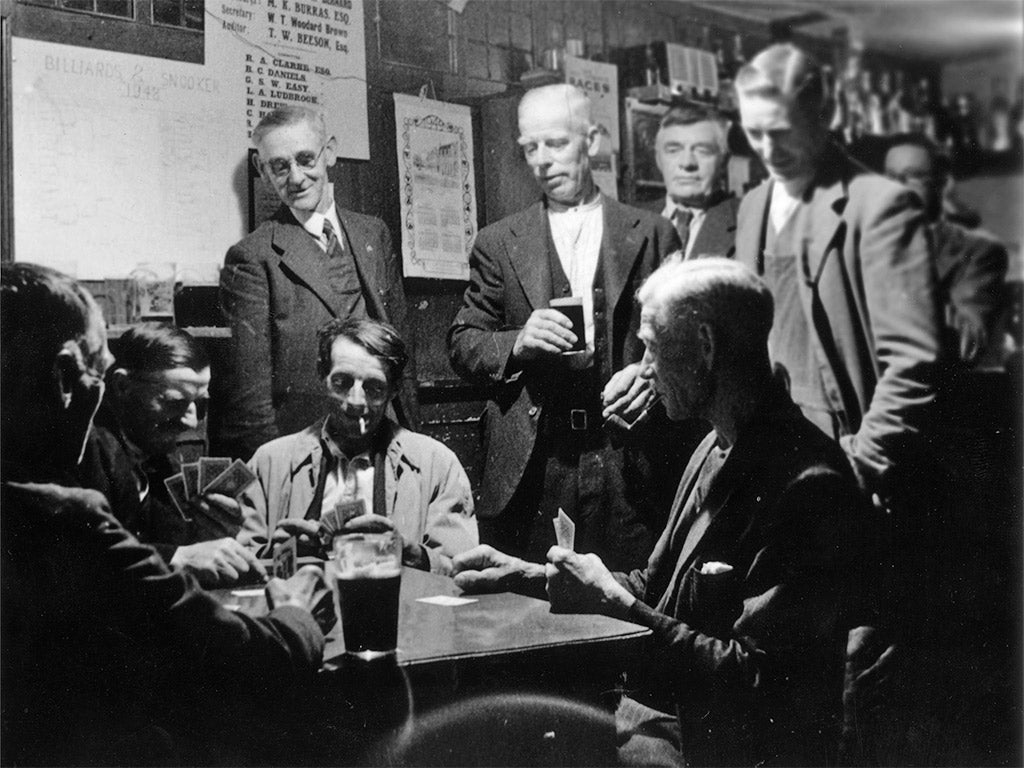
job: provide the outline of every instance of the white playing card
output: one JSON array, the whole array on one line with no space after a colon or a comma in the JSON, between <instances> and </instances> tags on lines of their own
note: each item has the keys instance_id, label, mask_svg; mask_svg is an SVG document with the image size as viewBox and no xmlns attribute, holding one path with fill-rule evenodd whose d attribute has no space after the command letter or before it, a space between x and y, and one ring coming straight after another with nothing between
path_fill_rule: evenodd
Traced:
<instances>
[{"instance_id":1,"label":"white playing card","mask_svg":"<svg viewBox=\"0 0 1024 768\"><path fill-rule=\"evenodd\" d=\"M574 550L575 524L563 510L559 508L557 517L552 520L555 529L557 545L570 550Z\"/></svg>"}]
</instances>

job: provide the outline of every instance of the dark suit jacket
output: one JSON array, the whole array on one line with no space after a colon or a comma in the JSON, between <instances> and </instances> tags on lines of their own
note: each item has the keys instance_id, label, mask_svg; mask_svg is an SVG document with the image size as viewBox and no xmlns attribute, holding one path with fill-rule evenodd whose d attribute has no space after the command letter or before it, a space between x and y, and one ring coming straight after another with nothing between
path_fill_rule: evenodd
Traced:
<instances>
[{"instance_id":1,"label":"dark suit jacket","mask_svg":"<svg viewBox=\"0 0 1024 768\"><path fill-rule=\"evenodd\" d=\"M91 428L83 458L75 472L82 487L99 491L109 501L112 511L124 527L141 541L154 547L168 563L178 547L208 540L235 536L241 528L241 515L232 520L220 517L219 509L206 516L197 505L189 508L187 518L176 508L163 481L181 469L169 456L156 456L141 464L133 455L115 416L105 405L101 405ZM149 493L144 501L140 501L135 478L136 471L145 474L149 483Z\"/></svg>"},{"instance_id":2,"label":"dark suit jacket","mask_svg":"<svg viewBox=\"0 0 1024 768\"><path fill-rule=\"evenodd\" d=\"M983 351L992 334L993 327L1003 306L1005 278L1008 262L1007 250L990 235L976 230L969 231L958 225L939 220L932 227L936 252L935 261L939 288L944 307L946 324L953 337L956 346L947 357L960 359L969 365Z\"/></svg>"},{"instance_id":3,"label":"dark suit jacket","mask_svg":"<svg viewBox=\"0 0 1024 768\"><path fill-rule=\"evenodd\" d=\"M329 285L324 253L284 205L276 214L228 251L221 275L221 306L232 328L227 379L216 387L226 395L220 422L216 429L214 450L247 459L259 446L280 435L300 431L325 413L325 386L316 373L317 351L316 330L339 313L339 303ZM368 315L395 325L412 354L415 336L407 324L407 313L399 258L394 252L388 228L377 218L338 209L345 249L353 255ZM399 422L415 426L418 421L415 355L406 366L396 409Z\"/></svg>"},{"instance_id":4,"label":"dark suit jacket","mask_svg":"<svg viewBox=\"0 0 1024 768\"><path fill-rule=\"evenodd\" d=\"M920 206L911 192L852 161L838 147L830 146L819 164L818 175L795 214L795 242L803 244L798 254L801 278L797 282L800 301L810 331L830 409L840 422L840 439L864 487L885 498L892 493L894 473L905 473L919 460L924 444L916 435L929 430L940 358L939 307L935 275ZM735 257L761 275L763 271L763 242L772 182L768 181L746 194L740 205Z\"/></svg>"},{"instance_id":5,"label":"dark suit jacket","mask_svg":"<svg viewBox=\"0 0 1024 768\"><path fill-rule=\"evenodd\" d=\"M637 599L628 619L652 628L653 640L644 658L637 697L668 712L678 707L688 765L824 764L835 749L847 626L859 612L865 574L877 564L877 553L869 547L870 530L852 472L840 448L805 419L780 387L740 434L714 479L694 491L703 463L715 447L717 436L713 431L696 450L682 478L671 517L645 569L615 576ZM694 521L704 509L711 515L701 535L699 525L688 539ZM702 572L709 562L732 567L719 573Z\"/></svg>"},{"instance_id":6,"label":"dark suit jacket","mask_svg":"<svg viewBox=\"0 0 1024 768\"><path fill-rule=\"evenodd\" d=\"M729 195L706 210L704 220L697 234L691 253L692 258L708 255L723 256L732 256L734 251L737 223L737 213L741 202L733 193ZM654 200L639 204L636 206L661 215L665 206L665 197L660 197Z\"/></svg>"},{"instance_id":7,"label":"dark suit jacket","mask_svg":"<svg viewBox=\"0 0 1024 768\"><path fill-rule=\"evenodd\" d=\"M484 419L486 460L477 511L479 517L494 517L502 511L517 488L536 441L538 425L546 399L563 378L564 372L550 362L513 371L509 361L516 337L534 309L546 308L552 296L548 249L553 247L545 205L539 202L479 231L470 258L470 280L462 306L448 332L449 355L454 369L469 380L500 385L497 395L487 403ZM644 346L635 336L639 328L639 308L634 300L635 291L667 254L678 248L678 236L669 222L605 197L601 257L604 267L604 287L608 321L606 325L610 369L615 371L642 358Z\"/></svg>"},{"instance_id":8,"label":"dark suit jacket","mask_svg":"<svg viewBox=\"0 0 1024 768\"><path fill-rule=\"evenodd\" d=\"M158 727L185 741L201 743L222 716L244 723L249 704L277 700L298 680L310 681L320 666L324 642L322 632L309 614L291 606L277 609L262 619L226 610L187 573L170 570L151 547L140 544L111 514L106 500L95 491L54 484L13 483L14 479L39 471L12 472L5 466L5 481L0 488L4 519L4 544L1 555L3 674L2 761L5 765L128 764L155 757L176 765L210 760L210 753L186 755L179 750L175 755L125 754L123 739Z\"/></svg>"}]
</instances>

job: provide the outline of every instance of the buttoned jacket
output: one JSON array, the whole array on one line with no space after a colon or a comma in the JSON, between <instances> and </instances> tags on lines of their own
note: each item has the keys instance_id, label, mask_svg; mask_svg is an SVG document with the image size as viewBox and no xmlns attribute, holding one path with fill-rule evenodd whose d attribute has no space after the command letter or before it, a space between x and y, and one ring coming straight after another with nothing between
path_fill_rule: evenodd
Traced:
<instances>
[{"instance_id":1,"label":"buttoned jacket","mask_svg":"<svg viewBox=\"0 0 1024 768\"><path fill-rule=\"evenodd\" d=\"M894 474L914 467L927 443L940 359L939 308L935 271L920 207L912 193L849 159L838 147L830 146L820 160L818 175L793 215L798 264L797 288L830 409L840 423L841 441L863 486L885 498L892 493ZM747 194L740 204L735 257L758 273L763 274L763 246L772 184L769 180Z\"/></svg>"},{"instance_id":2,"label":"buttoned jacket","mask_svg":"<svg viewBox=\"0 0 1024 768\"><path fill-rule=\"evenodd\" d=\"M548 307L553 294L550 265L554 250L546 205L541 201L478 232L470 258L470 279L462 306L448 332L449 357L455 370L468 379L496 387L483 415L485 462L477 512L482 518L500 515L518 486L537 439L538 424L547 400L565 379L565 369L550 360L518 367L510 357L518 334L534 310ZM593 290L602 293L605 306L605 341L611 372L641 359L644 349L636 335L639 329L639 308L633 297L644 280L679 244L678 234L667 220L603 197L603 233L600 255L604 281Z\"/></svg>"}]
</instances>

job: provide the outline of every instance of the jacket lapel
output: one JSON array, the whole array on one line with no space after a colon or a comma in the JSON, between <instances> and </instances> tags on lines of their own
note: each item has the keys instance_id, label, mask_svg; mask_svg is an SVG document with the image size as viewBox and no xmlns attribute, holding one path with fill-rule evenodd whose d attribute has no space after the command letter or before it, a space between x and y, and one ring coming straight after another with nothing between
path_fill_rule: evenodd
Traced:
<instances>
[{"instance_id":1,"label":"jacket lapel","mask_svg":"<svg viewBox=\"0 0 1024 768\"><path fill-rule=\"evenodd\" d=\"M292 462L290 470L289 497L281 500L282 509L280 513L282 519L286 517L303 517L313 501L322 464L323 452L320 435L325 420L321 420L302 432L300 444L292 454Z\"/></svg>"},{"instance_id":2,"label":"jacket lapel","mask_svg":"<svg viewBox=\"0 0 1024 768\"><path fill-rule=\"evenodd\" d=\"M645 238L639 227L640 218L635 211L606 197L603 199L604 223L601 247L601 257L603 265L608 312L610 317L617 304L633 270Z\"/></svg>"},{"instance_id":3,"label":"jacket lapel","mask_svg":"<svg viewBox=\"0 0 1024 768\"><path fill-rule=\"evenodd\" d=\"M321 301L333 316L338 316L329 285L324 254L312 238L294 218L287 208L282 208L278 213L276 226L273 235L273 247L281 256L282 265L291 272Z\"/></svg>"},{"instance_id":4,"label":"jacket lapel","mask_svg":"<svg viewBox=\"0 0 1024 768\"><path fill-rule=\"evenodd\" d=\"M510 227L511 238L508 244L508 254L511 265L532 309L547 308L552 294L551 276L548 261L551 246L550 228L545 208L542 203L538 202L526 210Z\"/></svg>"},{"instance_id":5,"label":"jacket lapel","mask_svg":"<svg viewBox=\"0 0 1024 768\"><path fill-rule=\"evenodd\" d=\"M388 318L382 295L385 288L381 275L385 260L390 255L377 252L371 233L358 221L344 216L339 209L339 222L344 232L346 244L352 254L364 298L367 303L369 312L374 317L388 322Z\"/></svg>"},{"instance_id":6,"label":"jacket lapel","mask_svg":"<svg viewBox=\"0 0 1024 768\"><path fill-rule=\"evenodd\" d=\"M690 255L695 257L707 254L726 255L735 240L736 224L735 207L729 199L708 210L706 217L698 232ZM729 244L723 249L723 243Z\"/></svg>"},{"instance_id":7,"label":"jacket lapel","mask_svg":"<svg viewBox=\"0 0 1024 768\"><path fill-rule=\"evenodd\" d=\"M845 225L842 215L848 198L845 182L841 179L836 179L826 186L815 186L809 204L801 206L798 212L797 232L802 233L798 246L804 280L809 284L816 284L824 267L825 261L832 250L831 246L837 235Z\"/></svg>"},{"instance_id":8,"label":"jacket lapel","mask_svg":"<svg viewBox=\"0 0 1024 768\"><path fill-rule=\"evenodd\" d=\"M768 205L770 198L771 182L765 182L749 192L743 202L744 216L739 218L737 224L735 257L758 274L762 273L759 255L763 246L762 235L768 213Z\"/></svg>"}]
</instances>

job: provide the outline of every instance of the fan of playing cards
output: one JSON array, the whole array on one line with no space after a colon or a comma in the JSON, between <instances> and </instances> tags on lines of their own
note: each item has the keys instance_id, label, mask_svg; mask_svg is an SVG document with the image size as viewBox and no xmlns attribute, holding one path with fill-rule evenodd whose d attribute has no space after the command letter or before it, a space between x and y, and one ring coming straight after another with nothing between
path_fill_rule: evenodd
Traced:
<instances>
[{"instance_id":1,"label":"fan of playing cards","mask_svg":"<svg viewBox=\"0 0 1024 768\"><path fill-rule=\"evenodd\" d=\"M366 505L363 499L339 502L334 509L323 515L320 520L320 536L325 549L330 551L335 536L345 532L344 527L347 522L366 513Z\"/></svg>"},{"instance_id":2,"label":"fan of playing cards","mask_svg":"<svg viewBox=\"0 0 1024 768\"><path fill-rule=\"evenodd\" d=\"M175 506L182 517L189 519L189 506L204 494L213 493L235 498L257 479L245 463L237 459L233 461L229 458L215 457L200 457L197 462L182 464L182 471L164 480L165 485Z\"/></svg>"}]
</instances>

